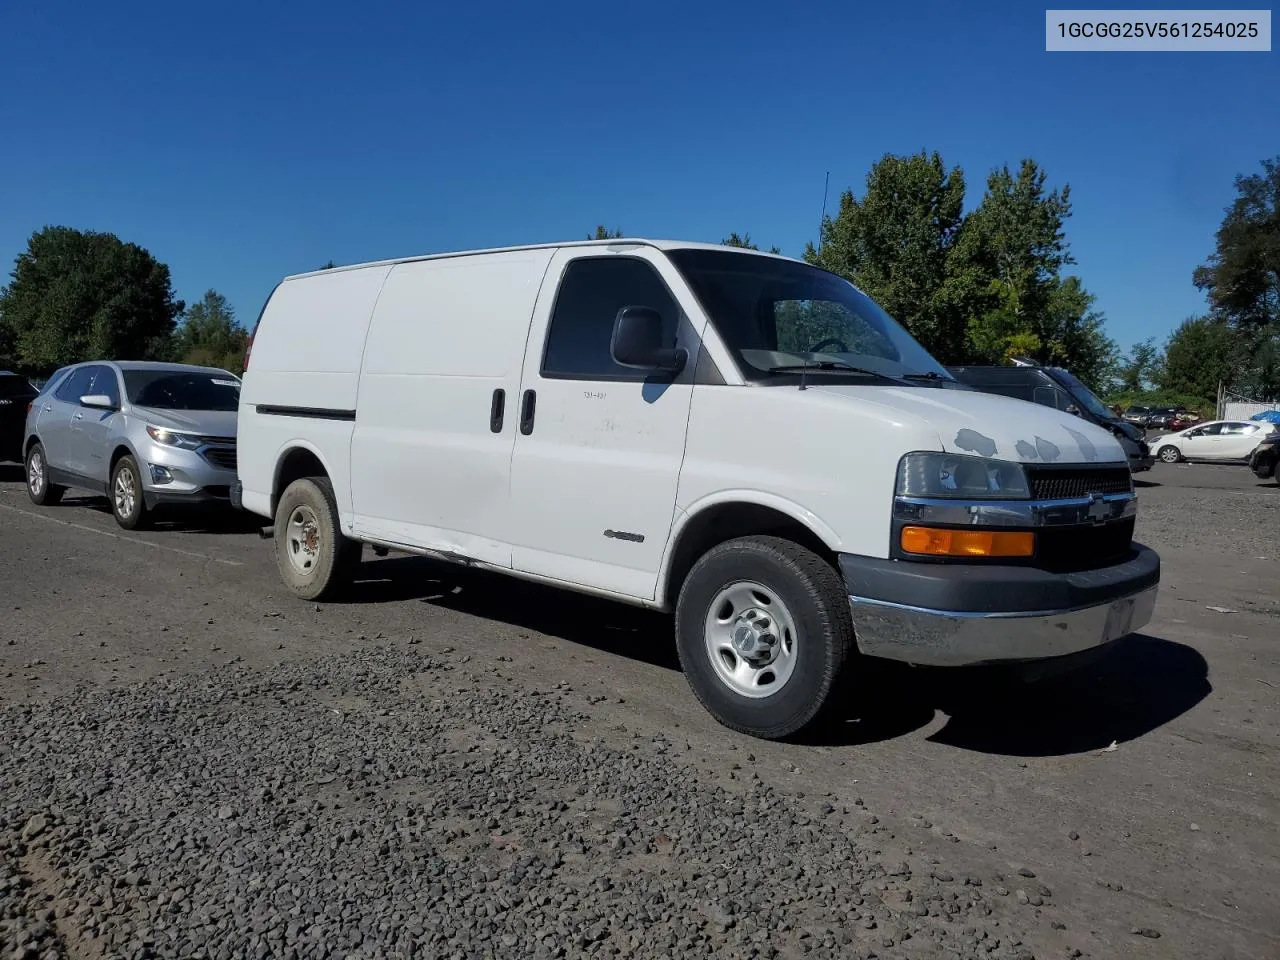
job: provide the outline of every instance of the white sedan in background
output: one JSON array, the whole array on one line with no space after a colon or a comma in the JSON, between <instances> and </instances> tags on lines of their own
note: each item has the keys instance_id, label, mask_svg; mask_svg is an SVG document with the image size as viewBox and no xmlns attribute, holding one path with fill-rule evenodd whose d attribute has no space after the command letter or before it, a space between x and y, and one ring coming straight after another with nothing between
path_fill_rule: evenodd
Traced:
<instances>
[{"instance_id":1,"label":"white sedan in background","mask_svg":"<svg viewBox=\"0 0 1280 960\"><path fill-rule=\"evenodd\" d=\"M1252 421L1211 421L1194 425L1178 432L1162 436L1150 442L1155 455L1163 462L1172 463L1183 461L1247 461L1262 438L1279 429L1276 424Z\"/></svg>"}]
</instances>

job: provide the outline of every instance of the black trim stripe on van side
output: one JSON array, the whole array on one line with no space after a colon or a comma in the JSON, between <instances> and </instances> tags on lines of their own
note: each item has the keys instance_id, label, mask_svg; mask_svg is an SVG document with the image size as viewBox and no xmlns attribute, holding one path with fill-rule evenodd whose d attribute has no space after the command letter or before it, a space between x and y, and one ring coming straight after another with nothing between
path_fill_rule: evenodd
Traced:
<instances>
[{"instance_id":1,"label":"black trim stripe on van side","mask_svg":"<svg viewBox=\"0 0 1280 960\"><path fill-rule=\"evenodd\" d=\"M342 421L354 421L356 417L356 410L276 405L258 404L254 407L258 414L285 417L319 419Z\"/></svg>"}]
</instances>

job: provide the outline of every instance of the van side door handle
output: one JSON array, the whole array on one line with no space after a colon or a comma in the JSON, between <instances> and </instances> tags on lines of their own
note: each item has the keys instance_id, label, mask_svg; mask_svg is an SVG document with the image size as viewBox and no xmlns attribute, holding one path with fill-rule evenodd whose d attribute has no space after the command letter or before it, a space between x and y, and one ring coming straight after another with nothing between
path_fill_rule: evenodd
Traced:
<instances>
[{"instance_id":1,"label":"van side door handle","mask_svg":"<svg viewBox=\"0 0 1280 960\"><path fill-rule=\"evenodd\" d=\"M494 390L491 403L490 422L490 428L492 433L500 433L503 428L505 408L505 389L499 388Z\"/></svg>"},{"instance_id":2,"label":"van side door handle","mask_svg":"<svg viewBox=\"0 0 1280 960\"><path fill-rule=\"evenodd\" d=\"M536 392L528 388L523 395L519 431L524 435L529 435L533 432L536 403Z\"/></svg>"}]
</instances>

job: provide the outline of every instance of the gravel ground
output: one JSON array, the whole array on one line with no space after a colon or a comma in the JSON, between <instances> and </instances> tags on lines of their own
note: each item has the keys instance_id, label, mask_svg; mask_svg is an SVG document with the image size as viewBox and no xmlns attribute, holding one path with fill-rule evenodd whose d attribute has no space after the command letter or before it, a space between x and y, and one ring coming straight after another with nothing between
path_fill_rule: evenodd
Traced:
<instances>
[{"instance_id":1,"label":"gravel ground","mask_svg":"<svg viewBox=\"0 0 1280 960\"><path fill-rule=\"evenodd\" d=\"M708 720L671 664L662 619L544 590L394 558L368 563L359 602L320 608L279 594L266 545L254 535L184 528L126 535L93 503L38 511L11 482L0 495L0 958L271 957L1237 957L1280 957L1274 894L1280 887L1280 755L1274 535L1280 493L1233 468L1156 466L1143 489L1139 537L1162 551L1166 573L1156 622L1091 673L1012 691L939 673L873 673L868 699L805 745L768 744L734 735Z\"/></svg>"},{"instance_id":2,"label":"gravel ground","mask_svg":"<svg viewBox=\"0 0 1280 960\"><path fill-rule=\"evenodd\" d=\"M681 736L593 736L608 710L585 713L570 688L518 692L501 664L482 669L462 658L383 649L278 669L268 677L233 666L205 679L168 680L5 715L6 733L25 746L0 763L9 905L0 932L24 956L104 955L245 957L290 956L863 956L901 946L913 956L1016 957L1027 926L1049 925L1051 892L1031 876L955 876L921 856L887 860L877 837L887 830L857 801L783 795L750 772L753 757L744 751L736 781L727 788L682 770L678 755L692 749Z\"/></svg>"}]
</instances>

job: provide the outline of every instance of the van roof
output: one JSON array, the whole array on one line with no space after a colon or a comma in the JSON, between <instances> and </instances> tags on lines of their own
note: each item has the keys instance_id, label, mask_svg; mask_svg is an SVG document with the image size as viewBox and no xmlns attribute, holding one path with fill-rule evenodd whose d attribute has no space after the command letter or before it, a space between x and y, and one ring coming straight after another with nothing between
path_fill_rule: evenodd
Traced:
<instances>
[{"instance_id":1,"label":"van roof","mask_svg":"<svg viewBox=\"0 0 1280 960\"><path fill-rule=\"evenodd\" d=\"M314 276L321 274L393 265L410 262L487 254L554 249L569 247L579 248L596 247L612 248L646 246L661 250L698 249L729 251L798 262L793 258L767 252L704 242L664 240L656 240L641 238L614 238L612 239L557 242L444 252L358 263L285 276L285 281Z\"/></svg>"}]
</instances>

